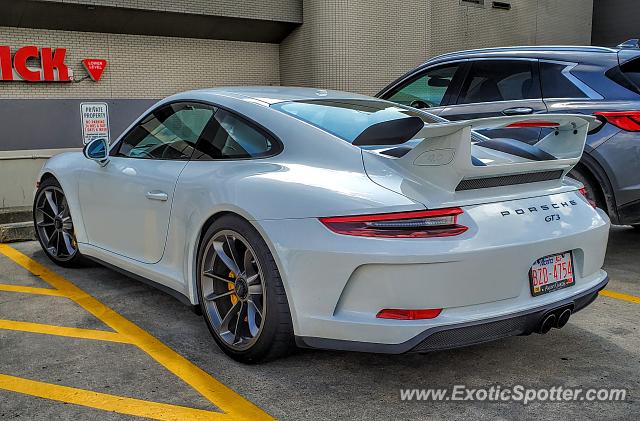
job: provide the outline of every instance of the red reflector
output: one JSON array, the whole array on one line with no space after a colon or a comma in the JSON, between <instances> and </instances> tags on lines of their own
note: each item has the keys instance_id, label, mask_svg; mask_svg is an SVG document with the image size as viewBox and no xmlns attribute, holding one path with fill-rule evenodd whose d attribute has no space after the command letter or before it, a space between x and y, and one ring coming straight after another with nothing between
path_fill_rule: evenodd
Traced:
<instances>
[{"instance_id":1,"label":"red reflector","mask_svg":"<svg viewBox=\"0 0 640 421\"><path fill-rule=\"evenodd\" d=\"M507 125L506 128L542 128L557 127L561 125L556 122L544 121L520 121L522 122L517 122Z\"/></svg>"},{"instance_id":2,"label":"red reflector","mask_svg":"<svg viewBox=\"0 0 640 421\"><path fill-rule=\"evenodd\" d=\"M388 319L405 320L409 320L432 319L437 317L441 313L442 309L431 309L417 310L395 309L383 309L375 316L378 318Z\"/></svg>"},{"instance_id":3,"label":"red reflector","mask_svg":"<svg viewBox=\"0 0 640 421\"><path fill-rule=\"evenodd\" d=\"M635 132L640 132L640 111L622 111L620 112L597 112L593 115L601 116L605 118L608 122L621 129L626 131Z\"/></svg>"},{"instance_id":4,"label":"red reflector","mask_svg":"<svg viewBox=\"0 0 640 421\"><path fill-rule=\"evenodd\" d=\"M467 231L468 227L457 224L457 217L464 212L459 208L449 208L443 209L382 214L350 216L319 218L327 228L336 233L346 235L369 237L396 238L422 238L455 236Z\"/></svg>"}]
</instances>

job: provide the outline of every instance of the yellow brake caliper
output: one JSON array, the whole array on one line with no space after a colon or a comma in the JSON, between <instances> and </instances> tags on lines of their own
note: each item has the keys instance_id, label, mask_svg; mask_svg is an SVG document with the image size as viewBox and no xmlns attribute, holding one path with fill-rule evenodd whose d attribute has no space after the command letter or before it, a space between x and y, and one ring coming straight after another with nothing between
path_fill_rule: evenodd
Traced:
<instances>
[{"instance_id":1,"label":"yellow brake caliper","mask_svg":"<svg viewBox=\"0 0 640 421\"><path fill-rule=\"evenodd\" d=\"M234 305L238 302L238 298L235 294L231 294L230 296L232 304L233 305ZM230 271L228 276L233 279L236 277L234 272ZM228 290L230 290L230 291L234 289L234 287L232 284L228 283Z\"/></svg>"}]
</instances>

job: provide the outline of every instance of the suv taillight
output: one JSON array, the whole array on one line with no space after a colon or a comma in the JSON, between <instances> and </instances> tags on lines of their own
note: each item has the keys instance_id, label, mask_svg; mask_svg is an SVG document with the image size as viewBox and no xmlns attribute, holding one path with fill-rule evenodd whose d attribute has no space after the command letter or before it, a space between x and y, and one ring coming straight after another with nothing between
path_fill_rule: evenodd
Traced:
<instances>
[{"instance_id":1,"label":"suv taillight","mask_svg":"<svg viewBox=\"0 0 640 421\"><path fill-rule=\"evenodd\" d=\"M579 189L579 191L588 203L594 208L596 208L597 207L596 202L590 199L589 196L587 189L584 187L583 187Z\"/></svg>"},{"instance_id":2,"label":"suv taillight","mask_svg":"<svg viewBox=\"0 0 640 421\"><path fill-rule=\"evenodd\" d=\"M462 208L447 208L442 209L381 214L353 216L333 217L320 218L320 220L327 228L336 233L345 235L371 237L392 238L423 238L455 236L464 233L469 227L457 224L458 215L463 213Z\"/></svg>"},{"instance_id":3,"label":"suv taillight","mask_svg":"<svg viewBox=\"0 0 640 421\"><path fill-rule=\"evenodd\" d=\"M623 130L633 132L640 132L640 111L619 111L617 112L598 112L594 113L594 115L603 117L606 121L610 123Z\"/></svg>"}]
</instances>

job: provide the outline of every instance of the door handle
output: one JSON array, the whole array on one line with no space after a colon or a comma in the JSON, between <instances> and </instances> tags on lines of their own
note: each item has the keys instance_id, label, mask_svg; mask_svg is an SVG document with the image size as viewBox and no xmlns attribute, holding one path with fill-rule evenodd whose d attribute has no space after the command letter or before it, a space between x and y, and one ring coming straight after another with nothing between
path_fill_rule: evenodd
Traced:
<instances>
[{"instance_id":1,"label":"door handle","mask_svg":"<svg viewBox=\"0 0 640 421\"><path fill-rule=\"evenodd\" d=\"M150 200L165 201L169 200L168 199L168 194L164 192L156 190L145 193L146 194L146 198Z\"/></svg>"},{"instance_id":2,"label":"door handle","mask_svg":"<svg viewBox=\"0 0 640 421\"><path fill-rule=\"evenodd\" d=\"M533 114L534 110L533 108L527 107L514 107L516 108L511 108L503 110L503 114L507 116L527 115L532 114Z\"/></svg>"}]
</instances>

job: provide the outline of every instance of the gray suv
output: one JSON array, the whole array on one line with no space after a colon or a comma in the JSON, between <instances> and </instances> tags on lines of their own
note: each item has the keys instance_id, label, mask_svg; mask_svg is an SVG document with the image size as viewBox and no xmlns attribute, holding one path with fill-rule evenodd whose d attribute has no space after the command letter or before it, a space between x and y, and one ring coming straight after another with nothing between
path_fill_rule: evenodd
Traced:
<instances>
[{"instance_id":1,"label":"gray suv","mask_svg":"<svg viewBox=\"0 0 640 421\"><path fill-rule=\"evenodd\" d=\"M583 158L570 175L584 184L589 198L608 213L613 223L640 226L640 48L636 39L615 49L600 47L544 46L496 48L456 52L435 57L386 86L377 96L398 103L424 109L450 120L457 120L505 115L526 115L538 113L579 113L596 115L604 124L589 134ZM548 133L546 129L525 128L521 129L493 130L481 133L492 138L514 138L532 144Z\"/></svg>"}]
</instances>

